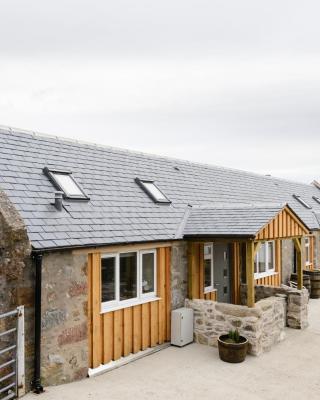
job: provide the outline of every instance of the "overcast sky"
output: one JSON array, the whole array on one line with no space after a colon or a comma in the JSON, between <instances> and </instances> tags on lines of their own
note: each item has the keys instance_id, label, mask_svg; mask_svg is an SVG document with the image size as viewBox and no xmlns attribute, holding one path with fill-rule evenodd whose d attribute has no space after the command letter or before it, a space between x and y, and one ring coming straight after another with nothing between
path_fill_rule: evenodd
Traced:
<instances>
[{"instance_id":1,"label":"overcast sky","mask_svg":"<svg viewBox=\"0 0 320 400\"><path fill-rule=\"evenodd\" d=\"M320 176L320 0L134 0L0 0L0 124L122 147L242 169L308 182Z\"/></svg>"}]
</instances>

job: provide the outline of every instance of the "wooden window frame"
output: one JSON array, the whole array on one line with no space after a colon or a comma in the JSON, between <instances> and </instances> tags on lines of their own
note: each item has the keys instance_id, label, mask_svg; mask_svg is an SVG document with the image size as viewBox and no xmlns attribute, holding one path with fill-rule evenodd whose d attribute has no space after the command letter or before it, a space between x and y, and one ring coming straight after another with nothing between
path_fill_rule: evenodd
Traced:
<instances>
[{"instance_id":1,"label":"wooden window frame","mask_svg":"<svg viewBox=\"0 0 320 400\"><path fill-rule=\"evenodd\" d=\"M211 260L211 285L209 286L205 286L205 279L203 279L204 283L204 294L212 292L215 290L214 285L214 267L213 254L213 250L214 248L213 243L205 243L204 246L203 255L204 253L203 259L204 261L207 260ZM205 247L208 246L211 248L211 252L210 256L206 256L205 253ZM204 268L203 275L205 278L205 262L203 264L203 270Z\"/></svg>"},{"instance_id":2,"label":"wooden window frame","mask_svg":"<svg viewBox=\"0 0 320 400\"><path fill-rule=\"evenodd\" d=\"M152 298L156 297L157 289L157 262L156 251L155 249L153 250L143 250L139 251L139 267L140 271L139 286L139 294L140 298L144 299L147 298ZM154 275L153 286L154 290L151 292L147 293L143 293L142 287L143 267L143 255L145 255L146 254L153 254L154 260L153 268L154 270Z\"/></svg>"},{"instance_id":3,"label":"wooden window frame","mask_svg":"<svg viewBox=\"0 0 320 400\"><path fill-rule=\"evenodd\" d=\"M257 253L255 257L254 264L254 269L258 271L259 267L259 257L261 250L262 246L264 246L265 254L265 259L266 271L264 272L254 272L254 278L257 279L263 278L268 276L275 275L276 273L276 254L275 256L276 249L275 242L274 240L272 241L266 241L261 243L261 247ZM269 243L272 243L273 251L273 262L272 264L273 266L270 270L268 266L269 264ZM256 268L257 265L257 270Z\"/></svg>"},{"instance_id":4,"label":"wooden window frame","mask_svg":"<svg viewBox=\"0 0 320 400\"><path fill-rule=\"evenodd\" d=\"M101 260L104 258L115 258L116 262L116 277L115 281L116 287L116 298L117 299L105 302L101 302L101 313L104 313L145 303L146 302L157 300L160 299L156 296L157 292L157 249L151 249L150 250L130 251L126 251L114 253L105 253L101 255ZM120 254L128 254L130 253L135 253L137 258L137 296L133 298L124 300L120 300ZM144 254L150 254L150 253L154 255L154 291L149 293L143 294L142 291L142 267L143 269L142 256ZM101 289L102 287L102 275L101 277ZM100 264L100 268L102 267Z\"/></svg>"},{"instance_id":5,"label":"wooden window frame","mask_svg":"<svg viewBox=\"0 0 320 400\"><path fill-rule=\"evenodd\" d=\"M118 266L119 258L118 258L116 253L113 253L109 254L105 254L101 255L101 263L100 267L102 270L102 259L113 258L115 259L115 298L116 299L104 302L101 303L108 307L113 307L118 305L119 293L119 270ZM100 290L102 291L102 273L101 276L101 286ZM102 299L102 295L101 293L101 297Z\"/></svg>"}]
</instances>

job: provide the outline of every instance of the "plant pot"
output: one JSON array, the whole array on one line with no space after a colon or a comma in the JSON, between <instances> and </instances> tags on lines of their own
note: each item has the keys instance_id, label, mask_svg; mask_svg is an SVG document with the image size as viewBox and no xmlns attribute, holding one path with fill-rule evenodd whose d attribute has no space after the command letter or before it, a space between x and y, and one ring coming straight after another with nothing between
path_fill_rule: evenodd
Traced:
<instances>
[{"instance_id":1,"label":"plant pot","mask_svg":"<svg viewBox=\"0 0 320 400\"><path fill-rule=\"evenodd\" d=\"M230 338L228 334L224 335L221 335L218 339L219 356L221 360L226 362L233 363L239 363L244 361L246 357L248 348L248 340L244 337L240 335L240 343L225 342Z\"/></svg>"}]
</instances>

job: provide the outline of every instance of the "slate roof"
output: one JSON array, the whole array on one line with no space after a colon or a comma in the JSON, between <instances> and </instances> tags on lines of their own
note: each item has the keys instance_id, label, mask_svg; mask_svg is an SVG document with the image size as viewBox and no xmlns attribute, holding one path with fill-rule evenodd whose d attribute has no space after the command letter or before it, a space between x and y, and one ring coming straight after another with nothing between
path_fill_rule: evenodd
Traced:
<instances>
[{"instance_id":1,"label":"slate roof","mask_svg":"<svg viewBox=\"0 0 320 400\"><path fill-rule=\"evenodd\" d=\"M167 240L181 237L181 227L187 214L188 204L195 205L226 204L287 203L310 229L319 229L319 222L314 213L320 214L320 206L311 196L319 196L320 191L313 186L236 170L107 147L77 142L50 136L38 135L8 128L0 128L0 189L4 190L25 221L30 239L35 249L48 249L73 246L94 246L121 243ZM64 201L65 208L59 213L52 204L56 189L42 171L45 166L53 169L71 170L75 178L90 198L90 202ZM171 204L155 204L133 180L137 177L144 179L153 179L159 187L172 202ZM296 193L312 205L312 210L308 210L291 196Z\"/></svg>"},{"instance_id":2,"label":"slate roof","mask_svg":"<svg viewBox=\"0 0 320 400\"><path fill-rule=\"evenodd\" d=\"M223 205L219 205L208 207L193 207L190 211L183 233L183 237L200 236L212 236L221 237L225 236L232 237L255 237L258 232L271 220L278 215L285 205L261 204L255 204L253 205L233 205L227 206Z\"/></svg>"}]
</instances>

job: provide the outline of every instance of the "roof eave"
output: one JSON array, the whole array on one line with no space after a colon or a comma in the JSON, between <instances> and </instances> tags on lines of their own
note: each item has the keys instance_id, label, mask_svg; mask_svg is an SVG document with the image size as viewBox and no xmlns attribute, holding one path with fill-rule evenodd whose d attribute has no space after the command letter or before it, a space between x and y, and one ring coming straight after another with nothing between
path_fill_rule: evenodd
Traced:
<instances>
[{"instance_id":1,"label":"roof eave","mask_svg":"<svg viewBox=\"0 0 320 400\"><path fill-rule=\"evenodd\" d=\"M185 239L200 238L214 238L233 239L239 238L244 239L254 239L256 235L252 234L186 234L182 237Z\"/></svg>"}]
</instances>

